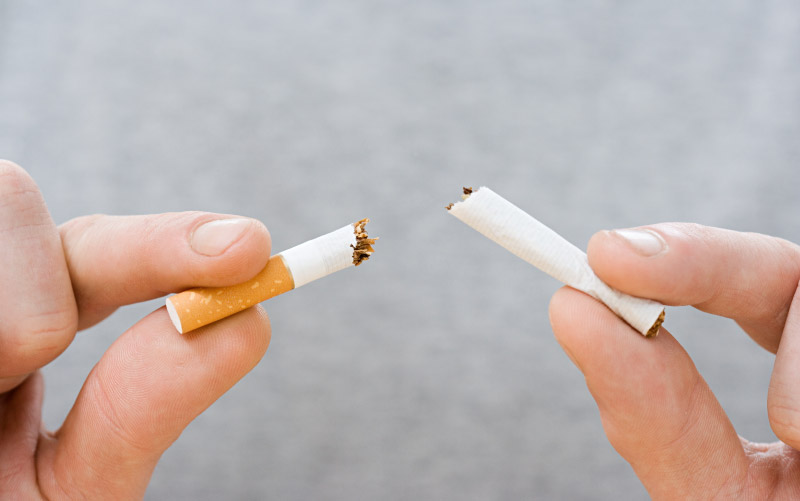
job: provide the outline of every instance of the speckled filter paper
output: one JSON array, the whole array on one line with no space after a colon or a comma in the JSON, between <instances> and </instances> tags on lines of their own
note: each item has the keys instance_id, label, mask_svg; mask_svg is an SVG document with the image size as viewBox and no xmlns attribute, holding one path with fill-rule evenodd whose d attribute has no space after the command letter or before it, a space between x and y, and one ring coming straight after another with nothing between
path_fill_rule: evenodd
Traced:
<instances>
[{"instance_id":1,"label":"speckled filter paper","mask_svg":"<svg viewBox=\"0 0 800 501\"><path fill-rule=\"evenodd\" d=\"M354 257L355 248L359 245L357 233L367 220L348 225L335 231L300 244L271 257L263 270L250 280L233 286L194 288L169 297L166 301L167 311L178 332L185 333L229 316L270 298L286 292L333 273L358 264ZM366 255L371 254L374 239L368 239Z\"/></svg>"},{"instance_id":2,"label":"speckled filter paper","mask_svg":"<svg viewBox=\"0 0 800 501\"><path fill-rule=\"evenodd\" d=\"M527 213L486 187L482 187L465 196L463 201L454 204L448 209L452 215L519 257L565 284L582 291L601 301L640 333L648 337L656 335L664 317L664 306L657 302L628 295L611 288L597 277L590 267L585 253Z\"/></svg>"}]
</instances>

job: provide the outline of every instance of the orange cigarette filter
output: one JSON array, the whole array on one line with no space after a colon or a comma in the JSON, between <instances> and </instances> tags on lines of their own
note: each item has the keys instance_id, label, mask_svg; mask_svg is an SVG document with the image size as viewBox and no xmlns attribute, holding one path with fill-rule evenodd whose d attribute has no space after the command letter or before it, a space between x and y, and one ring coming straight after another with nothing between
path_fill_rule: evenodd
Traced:
<instances>
[{"instance_id":1,"label":"orange cigarette filter","mask_svg":"<svg viewBox=\"0 0 800 501\"><path fill-rule=\"evenodd\" d=\"M167 312L179 333L185 333L227 317L264 301L339 270L358 265L367 260L374 251L373 245L378 238L368 238L365 226L369 219L364 219L338 230L309 241L270 257L264 269L251 279L243 283L225 287L194 288L169 297L166 301Z\"/></svg>"}]
</instances>

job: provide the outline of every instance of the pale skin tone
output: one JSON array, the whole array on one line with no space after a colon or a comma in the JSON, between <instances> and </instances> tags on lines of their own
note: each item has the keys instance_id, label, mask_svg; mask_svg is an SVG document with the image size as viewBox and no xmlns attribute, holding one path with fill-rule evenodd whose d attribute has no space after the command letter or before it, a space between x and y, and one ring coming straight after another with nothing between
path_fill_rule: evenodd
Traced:
<instances>
[{"instance_id":1,"label":"pale skin tone","mask_svg":"<svg viewBox=\"0 0 800 501\"><path fill-rule=\"evenodd\" d=\"M57 432L47 432L41 425L43 382L38 370L65 350L78 331L95 325L119 307L195 286L223 286L245 281L262 269L270 253L270 237L258 221L198 212L125 217L89 216L56 227L33 180L19 166L0 160L0 353L0 499L141 499L158 459L190 422L249 371L262 357L270 341L269 321L260 306L183 336L176 333L163 308L151 313L120 336L93 369L66 420ZM665 328L656 339L644 339L597 301L568 287L557 292L549 307L555 336L585 376L611 444L628 461L654 499L795 499L800 497L800 301L800 247L772 237L683 224L664 224L645 227L665 245L657 254L645 257L616 232L600 232L592 238L588 251L591 266L603 280L622 291L673 305L692 305L711 314L731 317L761 346L777 355L767 402L770 424L781 442L757 445L737 436L726 415L685 352ZM222 234L231 241L200 239L202 224L224 220Z\"/></svg>"},{"instance_id":2,"label":"pale skin tone","mask_svg":"<svg viewBox=\"0 0 800 501\"><path fill-rule=\"evenodd\" d=\"M776 355L767 400L768 418L779 443L754 444L739 436L687 353L665 328L655 339L644 339L601 304L584 294L566 287L556 293L549 308L556 339L585 376L587 386L597 403L605 433L615 449L628 461L653 499L800 499L800 294L800 246L761 234L742 233L688 224L660 224L642 228L664 244L663 250L647 257L618 232L601 232L593 236L588 247L589 262L600 278L619 290L672 305L691 305L707 313L732 318L755 342ZM647 235L627 233L634 241L647 242Z\"/></svg>"},{"instance_id":3,"label":"pale skin tone","mask_svg":"<svg viewBox=\"0 0 800 501\"><path fill-rule=\"evenodd\" d=\"M0 376L0 499L141 499L158 459L189 423L256 365L269 345L270 329L266 314L259 306L186 335L178 334L162 307L123 332L90 372L77 399L59 431L46 432L40 423L44 380L38 370L64 351L79 330L95 325L123 305L151 299L194 286L227 286L249 279L264 267L270 253L270 235L260 222L234 216L197 212L125 217L89 216L56 227L33 180L23 169L8 161L0 161Z\"/></svg>"}]
</instances>

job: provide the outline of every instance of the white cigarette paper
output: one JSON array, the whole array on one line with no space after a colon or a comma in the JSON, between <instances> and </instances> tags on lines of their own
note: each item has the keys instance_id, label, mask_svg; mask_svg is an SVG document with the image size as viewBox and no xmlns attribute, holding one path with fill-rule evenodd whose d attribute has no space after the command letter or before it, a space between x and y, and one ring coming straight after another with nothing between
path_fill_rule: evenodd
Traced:
<instances>
[{"instance_id":1,"label":"white cigarette paper","mask_svg":"<svg viewBox=\"0 0 800 501\"><path fill-rule=\"evenodd\" d=\"M280 253L286 266L291 274L296 288L326 276L354 265L353 250L357 243L352 224L327 234L305 242Z\"/></svg>"},{"instance_id":2,"label":"white cigarette paper","mask_svg":"<svg viewBox=\"0 0 800 501\"><path fill-rule=\"evenodd\" d=\"M450 213L463 222L524 260L565 284L582 291L601 301L630 325L646 337L656 336L664 319L665 307L657 302L624 294L610 287L598 278L590 267L585 253L543 224L488 188L482 187L474 191L465 188L464 200L447 207Z\"/></svg>"},{"instance_id":3,"label":"white cigarette paper","mask_svg":"<svg viewBox=\"0 0 800 501\"><path fill-rule=\"evenodd\" d=\"M268 299L349 267L358 266L374 252L373 245L377 239L368 237L365 226L369 219L364 219L289 249L271 257L264 268L255 276L246 282L231 286L211 288L195 288L169 297L166 301L167 312L177 330L182 334L219 320Z\"/></svg>"}]
</instances>

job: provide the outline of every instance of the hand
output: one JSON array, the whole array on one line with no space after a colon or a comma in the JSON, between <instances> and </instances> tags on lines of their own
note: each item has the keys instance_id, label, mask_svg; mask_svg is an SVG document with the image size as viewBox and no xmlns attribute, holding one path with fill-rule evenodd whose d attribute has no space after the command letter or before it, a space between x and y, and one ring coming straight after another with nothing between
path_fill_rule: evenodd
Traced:
<instances>
[{"instance_id":1,"label":"hand","mask_svg":"<svg viewBox=\"0 0 800 501\"><path fill-rule=\"evenodd\" d=\"M705 312L734 319L758 344L777 355L768 396L768 410L771 427L782 442L757 445L737 436L725 413L685 351L664 328L655 339L644 339L597 301L568 287L559 290L551 300L550 315L556 338L581 371L598 406L605 431L613 447L629 462L653 499L797 499L800 492L800 355L800 246L772 237L685 224L660 224L641 229L598 233L589 241L589 262L599 277L613 287L630 294L654 299L669 305L691 305Z\"/></svg>"},{"instance_id":2,"label":"hand","mask_svg":"<svg viewBox=\"0 0 800 501\"><path fill-rule=\"evenodd\" d=\"M37 370L55 358L69 345L77 331L98 323L120 306L150 299L193 286L229 285L249 279L265 266L270 252L270 238L265 226L254 220L198 212L126 217L92 216L80 218L56 228L33 180L19 166L0 160L0 394L0 499L125 499L142 497L157 461L187 425L249 371L263 356L271 338L268 318L259 306L192 333L178 335L163 307L144 318L117 339L92 370L61 429L52 434L40 429L43 381Z\"/></svg>"}]
</instances>

